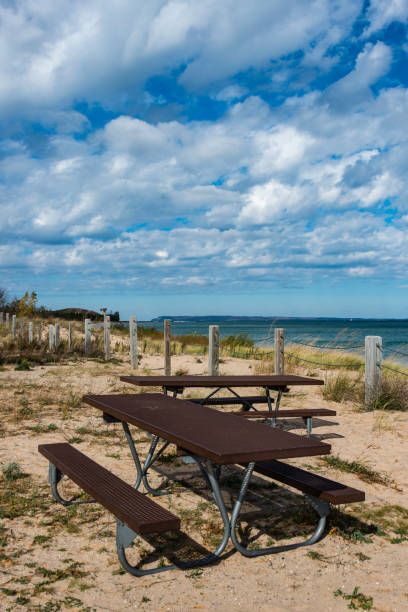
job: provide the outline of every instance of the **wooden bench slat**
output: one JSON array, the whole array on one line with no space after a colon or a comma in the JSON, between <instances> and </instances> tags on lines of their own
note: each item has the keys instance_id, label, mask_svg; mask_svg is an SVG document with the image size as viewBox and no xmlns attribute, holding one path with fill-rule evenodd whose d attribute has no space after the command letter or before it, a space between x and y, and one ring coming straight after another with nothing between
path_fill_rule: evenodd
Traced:
<instances>
[{"instance_id":1,"label":"wooden bench slat","mask_svg":"<svg viewBox=\"0 0 408 612\"><path fill-rule=\"evenodd\" d=\"M228 396L226 397L197 398L186 400L195 403L205 405L211 405L215 406L224 405L236 405L248 403L251 404L260 404L267 403L267 399L266 396L244 396L241 398ZM270 398L271 403L274 402L274 398Z\"/></svg>"},{"instance_id":2,"label":"wooden bench slat","mask_svg":"<svg viewBox=\"0 0 408 612\"><path fill-rule=\"evenodd\" d=\"M335 505L345 503L360 502L365 500L365 493L361 491L299 468L276 460L255 463L255 471L261 474L272 478L320 499Z\"/></svg>"},{"instance_id":3,"label":"wooden bench slat","mask_svg":"<svg viewBox=\"0 0 408 612\"><path fill-rule=\"evenodd\" d=\"M323 409L317 408L315 409L280 409L277 411L267 411L245 412L238 412L233 413L250 419L257 418L281 418L302 417L329 416L336 416L336 411L328 409Z\"/></svg>"},{"instance_id":4,"label":"wooden bench slat","mask_svg":"<svg viewBox=\"0 0 408 612\"><path fill-rule=\"evenodd\" d=\"M164 508L136 490L130 485L67 443L55 443L51 444L39 445L38 450L43 455L62 472L93 498L134 531L140 534L162 532L180 528L180 519Z\"/></svg>"}]
</instances>

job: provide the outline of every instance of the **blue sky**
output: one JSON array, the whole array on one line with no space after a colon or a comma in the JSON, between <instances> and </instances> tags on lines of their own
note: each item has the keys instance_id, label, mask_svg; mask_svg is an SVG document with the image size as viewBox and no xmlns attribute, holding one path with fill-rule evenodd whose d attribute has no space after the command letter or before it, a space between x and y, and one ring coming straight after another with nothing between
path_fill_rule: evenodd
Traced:
<instances>
[{"instance_id":1,"label":"blue sky","mask_svg":"<svg viewBox=\"0 0 408 612\"><path fill-rule=\"evenodd\" d=\"M35 289L41 303L54 307L78 306L119 310L123 319L133 314L144 320L161 314L249 314L253 315L407 317L408 207L407 193L408 167L408 0L299 0L291 2L280 0L154 0L104 1L0 0L0 138L0 284L15 296Z\"/></svg>"}]
</instances>

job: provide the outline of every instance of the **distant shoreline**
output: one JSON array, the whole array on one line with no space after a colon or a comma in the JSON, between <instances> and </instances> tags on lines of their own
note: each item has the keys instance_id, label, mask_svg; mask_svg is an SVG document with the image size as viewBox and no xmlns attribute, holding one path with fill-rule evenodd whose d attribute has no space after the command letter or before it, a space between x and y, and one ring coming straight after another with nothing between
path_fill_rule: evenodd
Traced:
<instances>
[{"instance_id":1,"label":"distant shoreline","mask_svg":"<svg viewBox=\"0 0 408 612\"><path fill-rule=\"evenodd\" d=\"M332 321L343 321L347 322L358 321L372 321L385 322L392 321L407 322L408 318L381 318L359 317L299 317L277 316L254 316L244 315L240 316L236 315L200 315L194 316L188 315L184 316L176 315L162 315L144 322L161 322L167 319L171 319L172 321L183 322L199 321L202 322L218 320L216 321L238 321L242 320L251 321Z\"/></svg>"}]
</instances>

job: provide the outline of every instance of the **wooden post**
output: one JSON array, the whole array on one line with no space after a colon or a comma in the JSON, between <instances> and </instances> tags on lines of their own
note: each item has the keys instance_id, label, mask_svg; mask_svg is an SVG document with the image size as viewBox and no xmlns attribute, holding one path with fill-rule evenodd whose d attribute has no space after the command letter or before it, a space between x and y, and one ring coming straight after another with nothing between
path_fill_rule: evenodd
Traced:
<instances>
[{"instance_id":1,"label":"wooden post","mask_svg":"<svg viewBox=\"0 0 408 612\"><path fill-rule=\"evenodd\" d=\"M12 315L12 337L15 341L16 337L16 315Z\"/></svg>"},{"instance_id":2,"label":"wooden post","mask_svg":"<svg viewBox=\"0 0 408 612\"><path fill-rule=\"evenodd\" d=\"M38 324L38 341L40 345L42 342L42 324L40 321Z\"/></svg>"},{"instance_id":3,"label":"wooden post","mask_svg":"<svg viewBox=\"0 0 408 612\"><path fill-rule=\"evenodd\" d=\"M23 339L24 337L25 320L23 319L21 319L20 324L20 338Z\"/></svg>"},{"instance_id":4,"label":"wooden post","mask_svg":"<svg viewBox=\"0 0 408 612\"><path fill-rule=\"evenodd\" d=\"M137 369L138 365L138 349L137 326L137 318L134 316L129 316L129 328L130 350L130 355L131 365L132 369Z\"/></svg>"},{"instance_id":5,"label":"wooden post","mask_svg":"<svg viewBox=\"0 0 408 612\"><path fill-rule=\"evenodd\" d=\"M373 408L373 403L378 395L381 391L382 365L382 337L378 336L365 336L365 408L368 410Z\"/></svg>"},{"instance_id":6,"label":"wooden post","mask_svg":"<svg viewBox=\"0 0 408 612\"><path fill-rule=\"evenodd\" d=\"M28 339L29 343L32 343L33 341L33 322L29 322L28 325Z\"/></svg>"},{"instance_id":7,"label":"wooden post","mask_svg":"<svg viewBox=\"0 0 408 612\"><path fill-rule=\"evenodd\" d=\"M54 327L55 331L55 347L57 350L60 344L60 324L58 323L56 323Z\"/></svg>"},{"instance_id":8,"label":"wooden post","mask_svg":"<svg viewBox=\"0 0 408 612\"><path fill-rule=\"evenodd\" d=\"M219 325L209 325L209 342L208 365L208 374L211 376L219 376Z\"/></svg>"},{"instance_id":9,"label":"wooden post","mask_svg":"<svg viewBox=\"0 0 408 612\"><path fill-rule=\"evenodd\" d=\"M68 325L68 350L70 353L73 349L73 326L72 322L69 322Z\"/></svg>"},{"instance_id":10,"label":"wooden post","mask_svg":"<svg viewBox=\"0 0 408 612\"><path fill-rule=\"evenodd\" d=\"M284 328L274 328L274 371L275 375L282 375L284 372Z\"/></svg>"},{"instance_id":11,"label":"wooden post","mask_svg":"<svg viewBox=\"0 0 408 612\"><path fill-rule=\"evenodd\" d=\"M104 348L105 360L110 360L110 325L111 327L110 320L110 316L109 316L104 313Z\"/></svg>"},{"instance_id":12,"label":"wooden post","mask_svg":"<svg viewBox=\"0 0 408 612\"><path fill-rule=\"evenodd\" d=\"M6 328L8 331L9 327L9 314L7 311L5 319Z\"/></svg>"},{"instance_id":13,"label":"wooden post","mask_svg":"<svg viewBox=\"0 0 408 612\"><path fill-rule=\"evenodd\" d=\"M4 319L4 315L3 312L0 312L0 326L4 325L3 324Z\"/></svg>"},{"instance_id":14,"label":"wooden post","mask_svg":"<svg viewBox=\"0 0 408 612\"><path fill-rule=\"evenodd\" d=\"M49 350L51 353L54 349L54 327L51 323L49 326Z\"/></svg>"},{"instance_id":15,"label":"wooden post","mask_svg":"<svg viewBox=\"0 0 408 612\"><path fill-rule=\"evenodd\" d=\"M85 324L85 353L86 355L90 353L91 347L91 330L90 326L91 322L91 319L85 319L84 326Z\"/></svg>"},{"instance_id":16,"label":"wooden post","mask_svg":"<svg viewBox=\"0 0 408 612\"><path fill-rule=\"evenodd\" d=\"M171 319L165 319L164 322L164 373L167 377L171 375Z\"/></svg>"}]
</instances>

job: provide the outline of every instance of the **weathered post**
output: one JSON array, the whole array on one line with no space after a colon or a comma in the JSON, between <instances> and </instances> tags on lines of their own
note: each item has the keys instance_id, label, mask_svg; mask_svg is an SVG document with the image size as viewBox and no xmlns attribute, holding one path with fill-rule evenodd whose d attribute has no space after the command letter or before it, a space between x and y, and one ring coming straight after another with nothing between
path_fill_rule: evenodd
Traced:
<instances>
[{"instance_id":1,"label":"weathered post","mask_svg":"<svg viewBox=\"0 0 408 612\"><path fill-rule=\"evenodd\" d=\"M274 373L277 375L282 375L284 372L284 328L275 328L274 333Z\"/></svg>"},{"instance_id":2,"label":"weathered post","mask_svg":"<svg viewBox=\"0 0 408 612\"><path fill-rule=\"evenodd\" d=\"M71 352L73 348L73 327L72 322L69 322L68 325L68 351Z\"/></svg>"},{"instance_id":3,"label":"weathered post","mask_svg":"<svg viewBox=\"0 0 408 612\"><path fill-rule=\"evenodd\" d=\"M25 320L23 319L21 319L20 324L20 330L19 334L21 339L25 338L24 337L25 324Z\"/></svg>"},{"instance_id":4,"label":"weathered post","mask_svg":"<svg viewBox=\"0 0 408 612\"><path fill-rule=\"evenodd\" d=\"M381 391L382 365L382 337L378 336L365 336L365 409L367 410L372 409L373 403L378 395Z\"/></svg>"},{"instance_id":5,"label":"weathered post","mask_svg":"<svg viewBox=\"0 0 408 612\"><path fill-rule=\"evenodd\" d=\"M4 321L4 313L2 312L0 312L0 326L2 326Z\"/></svg>"},{"instance_id":6,"label":"weathered post","mask_svg":"<svg viewBox=\"0 0 408 612\"><path fill-rule=\"evenodd\" d=\"M12 315L12 337L15 341L16 337L16 315Z\"/></svg>"},{"instance_id":7,"label":"weathered post","mask_svg":"<svg viewBox=\"0 0 408 612\"><path fill-rule=\"evenodd\" d=\"M85 319L84 325L85 327L85 353L86 355L90 353L91 347L91 329L90 327L91 323L91 319Z\"/></svg>"},{"instance_id":8,"label":"weathered post","mask_svg":"<svg viewBox=\"0 0 408 612\"><path fill-rule=\"evenodd\" d=\"M137 326L137 320L136 316L129 316L129 329L130 351L130 355L131 365L132 369L136 369L138 366L138 349Z\"/></svg>"},{"instance_id":9,"label":"weathered post","mask_svg":"<svg viewBox=\"0 0 408 612\"><path fill-rule=\"evenodd\" d=\"M55 340L54 337L54 327L51 323L49 326L49 350L51 353L54 349Z\"/></svg>"},{"instance_id":10,"label":"weathered post","mask_svg":"<svg viewBox=\"0 0 408 612\"><path fill-rule=\"evenodd\" d=\"M9 327L9 313L7 312L5 316L5 322L6 328L8 331Z\"/></svg>"},{"instance_id":11,"label":"weathered post","mask_svg":"<svg viewBox=\"0 0 408 612\"><path fill-rule=\"evenodd\" d=\"M38 324L38 343L41 344L42 342L42 324L40 321Z\"/></svg>"},{"instance_id":12,"label":"weathered post","mask_svg":"<svg viewBox=\"0 0 408 612\"><path fill-rule=\"evenodd\" d=\"M55 331L55 347L57 350L60 344L60 324L58 323L56 323L54 327Z\"/></svg>"},{"instance_id":13,"label":"weathered post","mask_svg":"<svg viewBox=\"0 0 408 612\"><path fill-rule=\"evenodd\" d=\"M167 377L171 375L171 319L165 319L164 322L164 373Z\"/></svg>"},{"instance_id":14,"label":"weathered post","mask_svg":"<svg viewBox=\"0 0 408 612\"><path fill-rule=\"evenodd\" d=\"M105 360L109 360L110 358L110 329L111 325L110 320L110 316L109 316L104 313L104 348Z\"/></svg>"},{"instance_id":15,"label":"weathered post","mask_svg":"<svg viewBox=\"0 0 408 612\"><path fill-rule=\"evenodd\" d=\"M209 342L208 365L208 374L211 376L218 376L219 372L219 325L209 325Z\"/></svg>"},{"instance_id":16,"label":"weathered post","mask_svg":"<svg viewBox=\"0 0 408 612\"><path fill-rule=\"evenodd\" d=\"M33 341L33 322L29 322L28 325L28 339L29 343L32 343Z\"/></svg>"}]
</instances>

